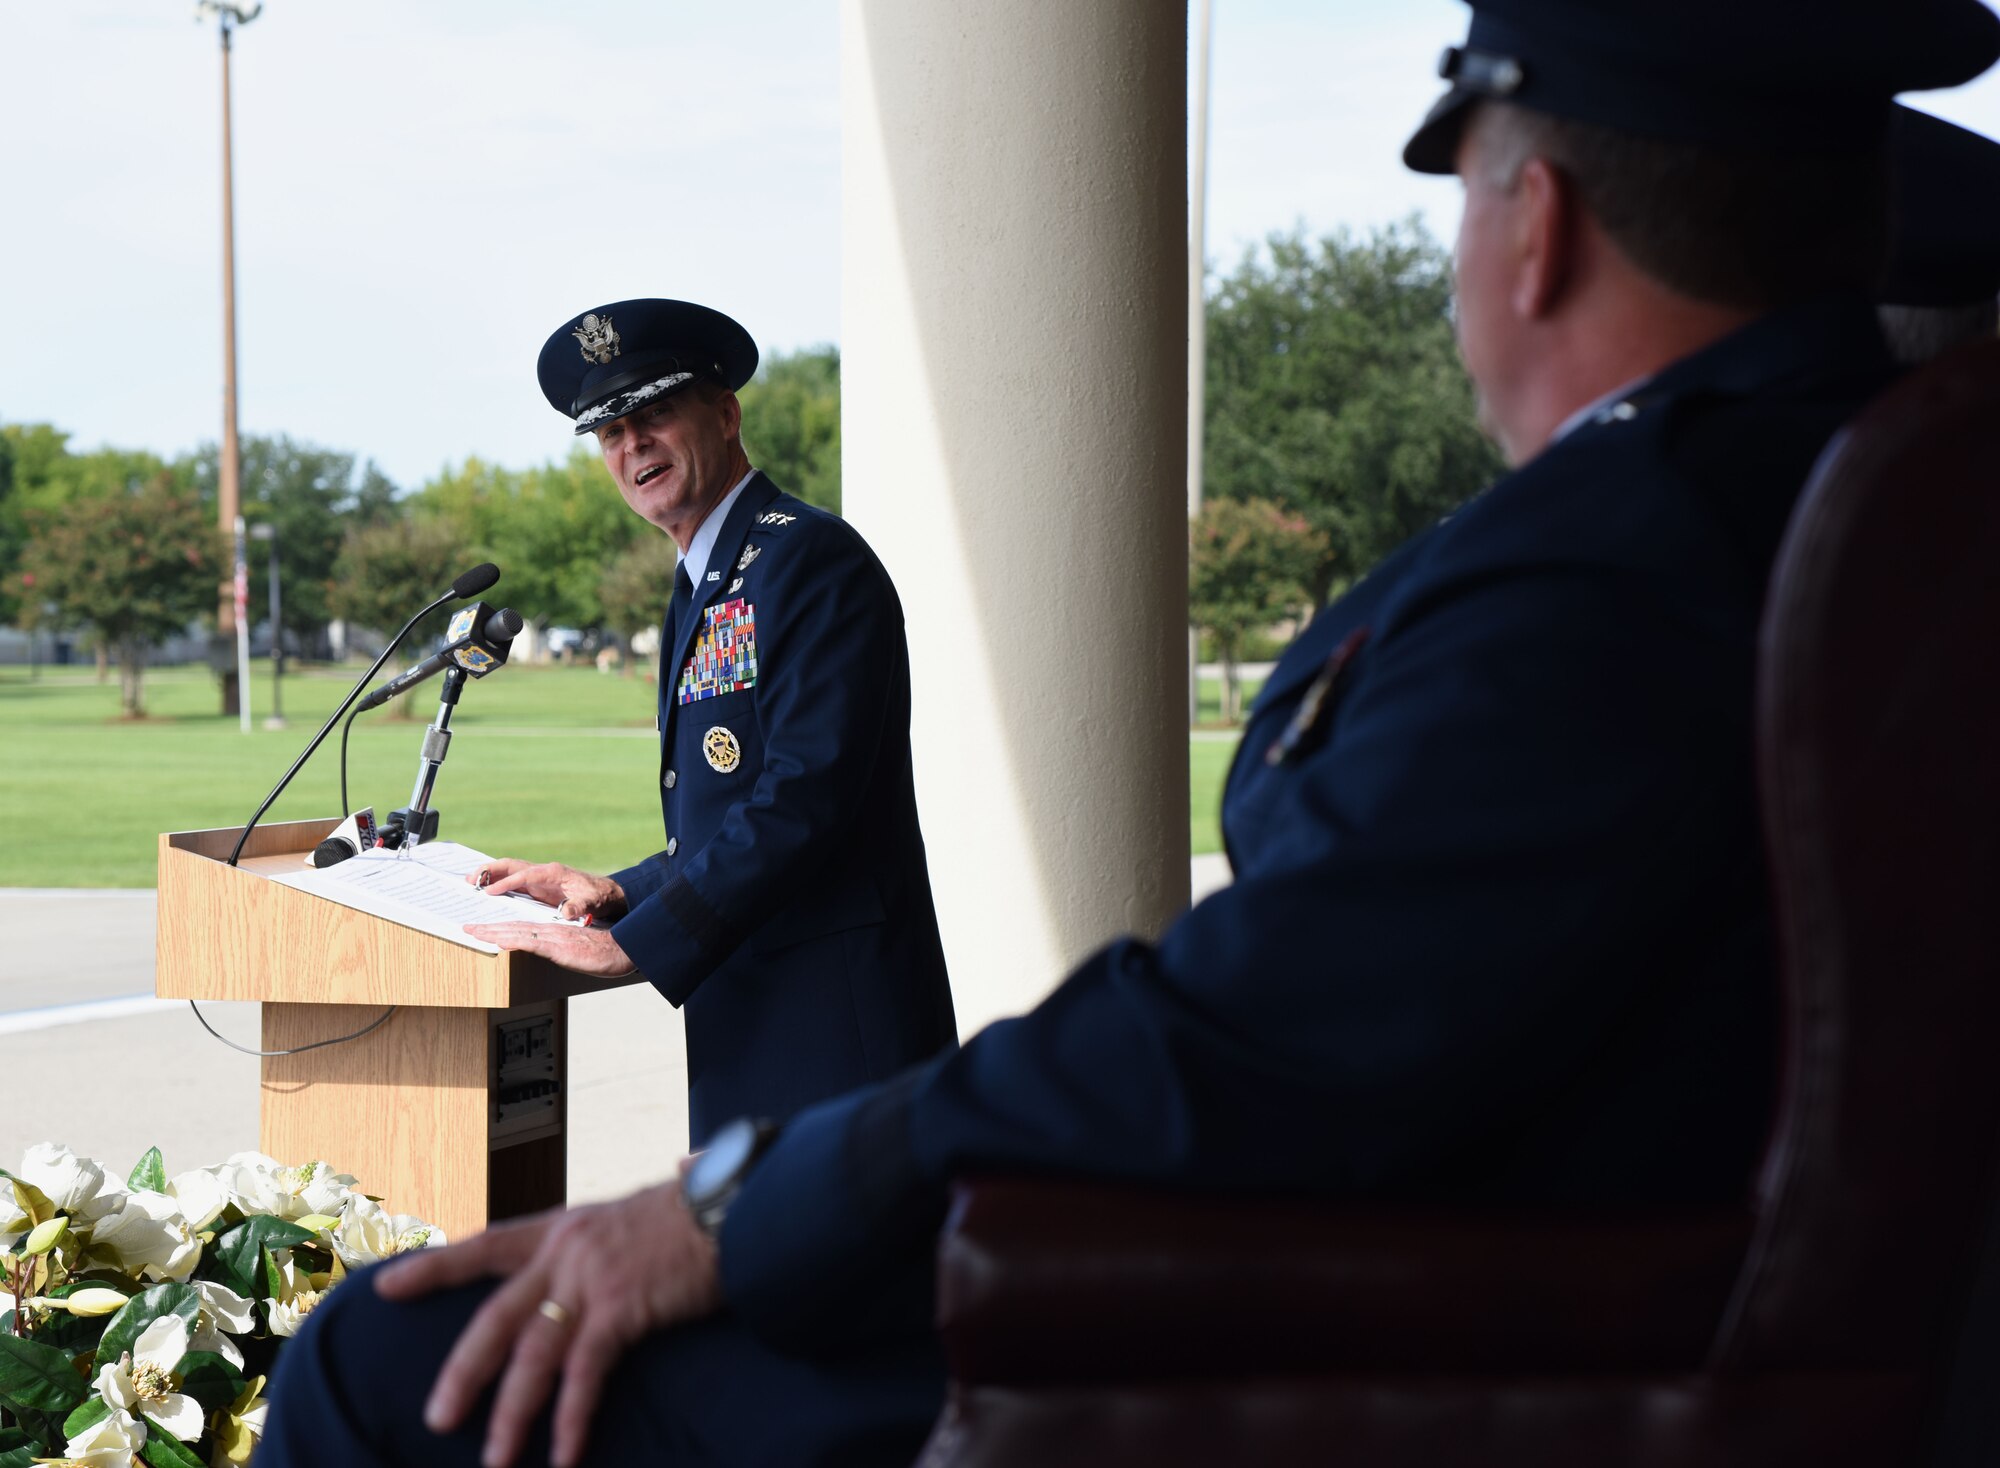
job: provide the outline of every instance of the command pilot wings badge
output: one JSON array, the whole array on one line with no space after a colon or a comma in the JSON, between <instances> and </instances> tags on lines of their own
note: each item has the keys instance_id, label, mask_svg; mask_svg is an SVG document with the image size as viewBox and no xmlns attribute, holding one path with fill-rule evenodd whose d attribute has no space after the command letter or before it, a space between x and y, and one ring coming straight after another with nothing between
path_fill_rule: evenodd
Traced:
<instances>
[{"instance_id":1,"label":"command pilot wings badge","mask_svg":"<svg viewBox=\"0 0 2000 1468\"><path fill-rule=\"evenodd\" d=\"M620 354L621 339L613 327L611 317L589 313L583 317L578 327L570 333L578 340L585 360L601 365L607 364Z\"/></svg>"},{"instance_id":2,"label":"command pilot wings badge","mask_svg":"<svg viewBox=\"0 0 2000 1468\"><path fill-rule=\"evenodd\" d=\"M740 572L748 568L761 552L761 547L752 543L744 549L736 565L736 570Z\"/></svg>"}]
</instances>

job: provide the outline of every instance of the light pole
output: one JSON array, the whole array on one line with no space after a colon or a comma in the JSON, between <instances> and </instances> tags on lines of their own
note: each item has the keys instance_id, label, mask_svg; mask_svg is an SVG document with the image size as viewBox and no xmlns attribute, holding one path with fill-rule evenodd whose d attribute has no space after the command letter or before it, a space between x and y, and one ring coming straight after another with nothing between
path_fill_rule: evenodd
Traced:
<instances>
[{"instance_id":1,"label":"light pole","mask_svg":"<svg viewBox=\"0 0 2000 1468\"><path fill-rule=\"evenodd\" d=\"M263 8L261 0L247 9L231 0L196 0L196 20L217 17L221 50L222 130L224 424L218 474L219 524L226 534L234 528L240 514L240 458L237 422L235 302L233 259L233 207L230 64L231 40L234 29L255 19ZM236 641L236 598L233 585L225 581L220 590L217 619L218 665L222 667L222 713L237 712L241 695L237 670L227 664L229 646Z\"/></svg>"},{"instance_id":2,"label":"light pole","mask_svg":"<svg viewBox=\"0 0 2000 1468\"><path fill-rule=\"evenodd\" d=\"M269 542L268 569L269 617L272 640L273 696L272 713L263 723L267 730L285 728L285 720L282 713L281 684L283 673L283 659L278 529L274 523L266 521L252 526L249 531L250 539Z\"/></svg>"}]
</instances>

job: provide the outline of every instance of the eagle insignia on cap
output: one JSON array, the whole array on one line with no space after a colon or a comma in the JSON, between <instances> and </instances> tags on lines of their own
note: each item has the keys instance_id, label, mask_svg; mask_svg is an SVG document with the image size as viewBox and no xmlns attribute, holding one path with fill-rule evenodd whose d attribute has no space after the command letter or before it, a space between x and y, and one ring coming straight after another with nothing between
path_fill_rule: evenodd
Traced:
<instances>
[{"instance_id":1,"label":"eagle insignia on cap","mask_svg":"<svg viewBox=\"0 0 2000 1468\"><path fill-rule=\"evenodd\" d=\"M613 325L610 315L600 316L590 312L583 317L578 327L571 333L579 342L584 358L599 365L607 364L620 353L621 340Z\"/></svg>"}]
</instances>

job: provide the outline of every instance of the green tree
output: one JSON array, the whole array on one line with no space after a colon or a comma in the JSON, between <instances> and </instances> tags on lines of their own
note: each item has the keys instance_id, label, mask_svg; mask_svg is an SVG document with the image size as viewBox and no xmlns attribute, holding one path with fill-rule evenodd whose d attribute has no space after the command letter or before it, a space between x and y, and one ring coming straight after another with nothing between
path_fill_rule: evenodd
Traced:
<instances>
[{"instance_id":1,"label":"green tree","mask_svg":"<svg viewBox=\"0 0 2000 1468\"><path fill-rule=\"evenodd\" d=\"M841 506L840 453L840 363L837 347L825 346L768 358L755 379L738 394L743 410L742 438L752 461L786 491L814 505L839 513Z\"/></svg>"},{"instance_id":2,"label":"green tree","mask_svg":"<svg viewBox=\"0 0 2000 1468\"><path fill-rule=\"evenodd\" d=\"M349 526L336 562L327 601L330 614L387 637L399 630L417 606L449 584L455 575L475 563L468 558L460 533L438 517L421 515L377 524ZM413 629L404 649L425 649L443 633L454 607L447 606L431 613ZM414 690L397 701L395 717L409 717Z\"/></svg>"},{"instance_id":3,"label":"green tree","mask_svg":"<svg viewBox=\"0 0 2000 1468\"><path fill-rule=\"evenodd\" d=\"M370 462L357 484L354 455L280 437L246 437L241 444L240 488L242 513L249 524L270 523L276 527L284 628L302 642L315 637L332 614L328 597L348 522L379 523L394 510L395 489ZM211 443L185 461L185 472L210 507L216 505L220 450ZM253 622L263 619L261 609L268 606L269 556L261 545L249 547L250 604Z\"/></svg>"},{"instance_id":4,"label":"green tree","mask_svg":"<svg viewBox=\"0 0 2000 1468\"><path fill-rule=\"evenodd\" d=\"M1209 500L1193 523L1189 568L1189 621L1212 637L1223 669L1222 717L1228 723L1240 718L1241 698L1237 664L1245 636L1306 611L1312 603L1311 579L1327 561L1326 537L1300 516L1266 500Z\"/></svg>"},{"instance_id":5,"label":"green tree","mask_svg":"<svg viewBox=\"0 0 2000 1468\"><path fill-rule=\"evenodd\" d=\"M604 615L598 594L605 567L646 527L626 506L607 470L593 450L578 444L565 461L517 471L499 468L475 459L430 481L411 498L412 509L450 525L463 537L462 548L471 561L483 556L503 567L506 602L534 625L598 626Z\"/></svg>"},{"instance_id":6,"label":"green tree","mask_svg":"<svg viewBox=\"0 0 2000 1468\"><path fill-rule=\"evenodd\" d=\"M18 581L19 556L26 540L26 531L19 503L14 493L14 466L15 452L12 439L5 428L0 428L0 624L14 624L20 619L29 599Z\"/></svg>"},{"instance_id":7,"label":"green tree","mask_svg":"<svg viewBox=\"0 0 2000 1468\"><path fill-rule=\"evenodd\" d=\"M1273 236L1218 284L1208 304L1204 479L1207 498L1269 499L1301 515L1325 537L1325 550L1308 581L1315 605L1342 580L1363 574L1387 551L1464 502L1498 473L1501 461L1477 429L1472 388L1458 360L1449 314L1452 285L1448 253L1414 219L1358 238L1344 232L1312 242L1301 234Z\"/></svg>"},{"instance_id":8,"label":"green tree","mask_svg":"<svg viewBox=\"0 0 2000 1468\"><path fill-rule=\"evenodd\" d=\"M35 515L56 510L79 498L99 498L154 481L167 467L156 455L107 448L84 456L70 453L67 434L47 424L0 424L0 514L0 622L17 622L24 614L17 571L29 536L29 522Z\"/></svg>"},{"instance_id":9,"label":"green tree","mask_svg":"<svg viewBox=\"0 0 2000 1468\"><path fill-rule=\"evenodd\" d=\"M661 532L640 535L605 571L599 592L606 625L619 635L628 652L623 665L627 677L634 672L636 659L629 655L633 638L644 629L659 627L671 595L678 553L670 537Z\"/></svg>"},{"instance_id":10,"label":"green tree","mask_svg":"<svg viewBox=\"0 0 2000 1468\"><path fill-rule=\"evenodd\" d=\"M56 603L65 617L89 624L120 663L123 711L128 718L143 716L142 680L147 650L212 609L222 557L220 538L197 499L163 472L148 483L120 493L77 497L54 509L30 512L30 538L22 561L37 593Z\"/></svg>"}]
</instances>

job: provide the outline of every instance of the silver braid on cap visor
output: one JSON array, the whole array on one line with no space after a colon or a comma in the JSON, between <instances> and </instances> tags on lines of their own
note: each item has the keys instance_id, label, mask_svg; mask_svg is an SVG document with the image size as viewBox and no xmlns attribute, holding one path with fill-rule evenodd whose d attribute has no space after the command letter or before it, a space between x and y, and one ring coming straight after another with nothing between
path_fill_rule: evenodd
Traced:
<instances>
[{"instance_id":1,"label":"silver braid on cap visor","mask_svg":"<svg viewBox=\"0 0 2000 1468\"><path fill-rule=\"evenodd\" d=\"M580 435L589 431L597 424L626 414L650 399L687 383L695 377L696 373L683 371L674 373L655 381L613 396L579 414L575 420L575 434Z\"/></svg>"}]
</instances>

